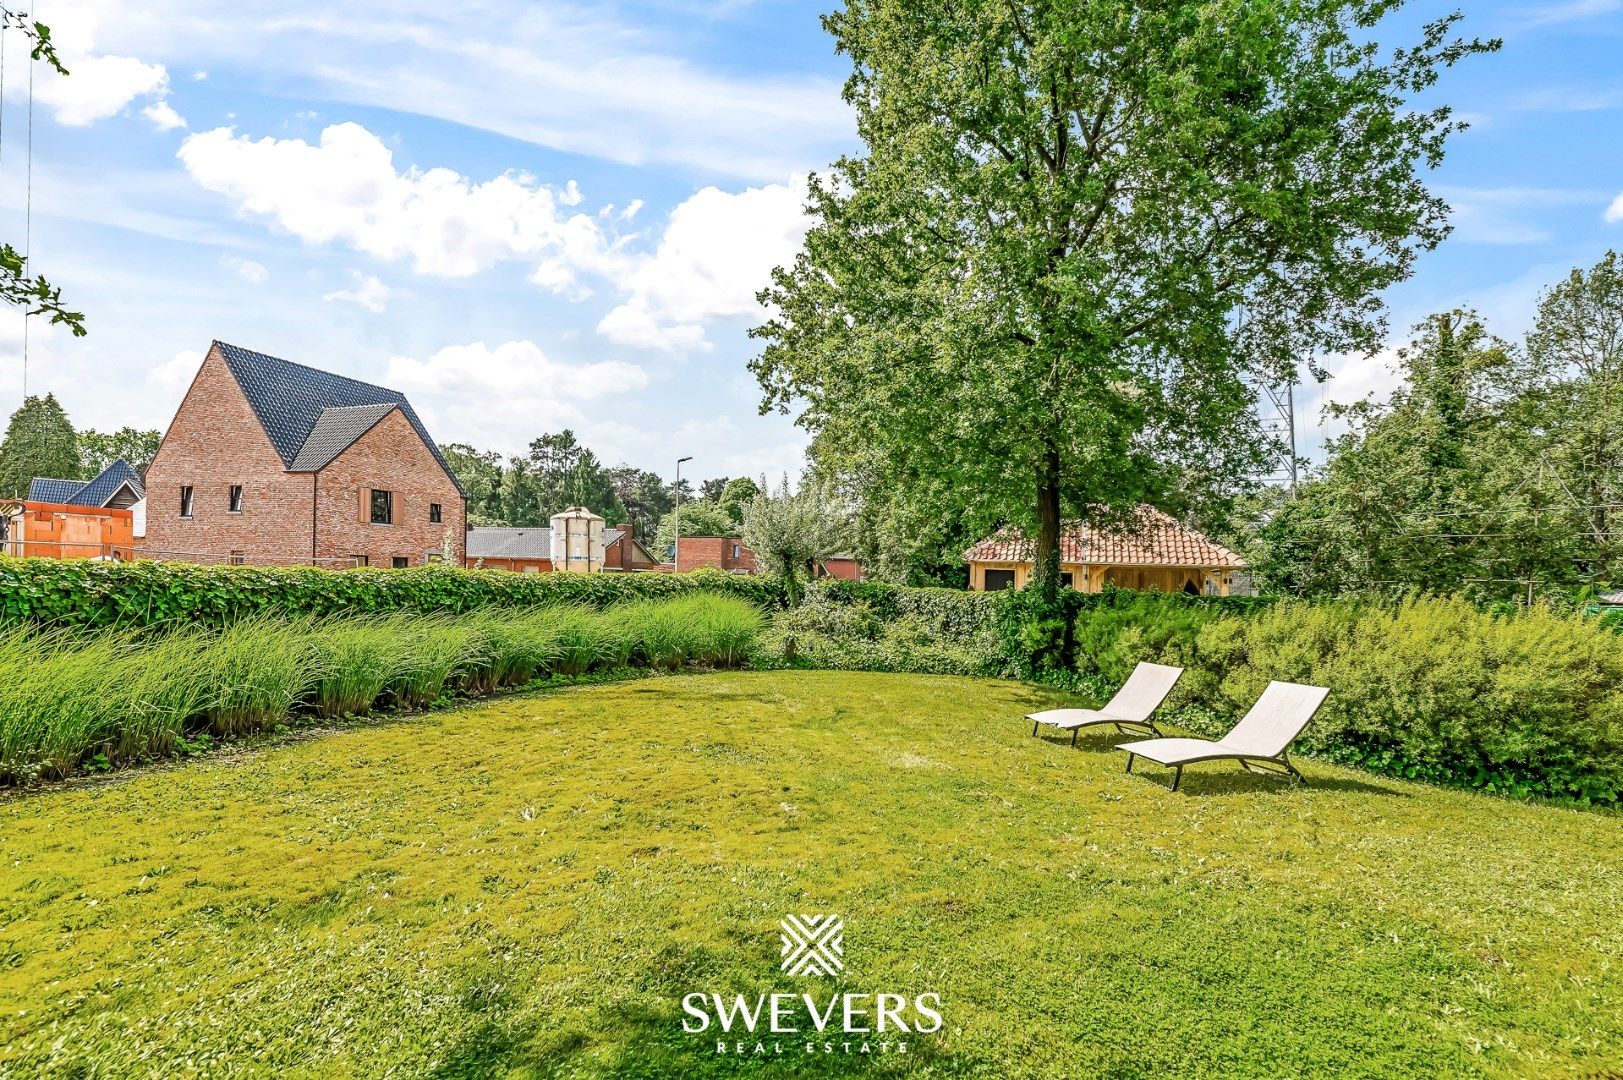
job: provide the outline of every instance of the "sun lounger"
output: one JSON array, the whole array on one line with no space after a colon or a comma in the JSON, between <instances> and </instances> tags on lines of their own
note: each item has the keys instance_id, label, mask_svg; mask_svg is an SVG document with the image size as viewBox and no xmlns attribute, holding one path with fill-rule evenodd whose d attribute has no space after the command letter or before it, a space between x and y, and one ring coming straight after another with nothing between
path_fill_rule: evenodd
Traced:
<instances>
[{"instance_id":1,"label":"sun lounger","mask_svg":"<svg viewBox=\"0 0 1623 1080\"><path fill-rule=\"evenodd\" d=\"M1128 752L1127 772L1131 772L1135 758L1140 756L1175 769L1171 790L1177 791L1184 765L1211 760L1237 760L1246 770L1288 774L1304 784L1305 780L1288 759L1288 745L1302 732L1330 693L1326 688L1272 681L1245 717L1217 742L1194 738L1163 738L1120 744L1116 748Z\"/></svg>"},{"instance_id":2,"label":"sun lounger","mask_svg":"<svg viewBox=\"0 0 1623 1080\"><path fill-rule=\"evenodd\" d=\"M1183 668L1140 662L1124 684L1106 705L1099 709L1056 709L1026 715L1033 721L1033 737L1044 724L1060 730L1071 730L1073 747L1081 728L1098 725L1115 725L1117 731L1124 734L1130 733L1123 724L1158 735L1159 731L1150 718L1168 695L1182 673Z\"/></svg>"}]
</instances>

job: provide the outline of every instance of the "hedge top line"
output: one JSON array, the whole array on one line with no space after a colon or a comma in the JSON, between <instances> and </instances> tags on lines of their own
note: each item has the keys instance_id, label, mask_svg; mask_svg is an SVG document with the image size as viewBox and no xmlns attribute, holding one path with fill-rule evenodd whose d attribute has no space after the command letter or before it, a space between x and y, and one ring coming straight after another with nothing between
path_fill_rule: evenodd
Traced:
<instances>
[{"instance_id":1,"label":"hedge top line","mask_svg":"<svg viewBox=\"0 0 1623 1080\"><path fill-rule=\"evenodd\" d=\"M320 616L403 610L463 612L483 607L570 603L604 607L622 600L660 598L698 589L737 596L765 608L783 607L785 592L775 579L730 574L707 568L684 573L582 574L518 574L501 570L435 566L401 569L231 566L148 561L120 563L32 558L0 558L0 620L59 626L102 627L186 624L219 625L259 612ZM868 602L881 616L892 617L901 609L953 609L977 622L987 616L996 594L900 586L877 582L825 581L819 585L835 600ZM1068 596L1079 608L1111 604L1110 593ZM1189 604L1203 606L1219 598L1186 597Z\"/></svg>"}]
</instances>

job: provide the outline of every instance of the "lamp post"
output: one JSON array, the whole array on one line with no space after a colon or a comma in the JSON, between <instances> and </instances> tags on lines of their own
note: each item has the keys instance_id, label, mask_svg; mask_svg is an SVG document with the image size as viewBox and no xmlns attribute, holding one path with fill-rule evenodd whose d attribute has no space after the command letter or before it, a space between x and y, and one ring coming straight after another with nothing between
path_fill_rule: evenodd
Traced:
<instances>
[{"instance_id":1,"label":"lamp post","mask_svg":"<svg viewBox=\"0 0 1623 1080\"><path fill-rule=\"evenodd\" d=\"M692 460L692 455L679 458L676 463L676 476L674 488L675 494L675 544L673 550L673 572L680 573L680 537L681 465Z\"/></svg>"}]
</instances>

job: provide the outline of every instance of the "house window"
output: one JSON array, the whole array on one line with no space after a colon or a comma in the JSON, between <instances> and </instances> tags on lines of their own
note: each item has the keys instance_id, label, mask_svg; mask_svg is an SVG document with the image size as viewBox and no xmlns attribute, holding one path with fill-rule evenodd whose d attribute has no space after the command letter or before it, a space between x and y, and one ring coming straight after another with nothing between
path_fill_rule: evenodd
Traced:
<instances>
[{"instance_id":1,"label":"house window","mask_svg":"<svg viewBox=\"0 0 1623 1080\"><path fill-rule=\"evenodd\" d=\"M238 513L242 512L243 496L243 485L232 485L229 490L229 512Z\"/></svg>"},{"instance_id":2,"label":"house window","mask_svg":"<svg viewBox=\"0 0 1623 1080\"><path fill-rule=\"evenodd\" d=\"M437 503L429 503L429 523L442 523L442 511L441 504Z\"/></svg>"},{"instance_id":3,"label":"house window","mask_svg":"<svg viewBox=\"0 0 1623 1080\"><path fill-rule=\"evenodd\" d=\"M392 492L387 490L372 489L371 493L370 508L370 521L374 524L392 524L393 511Z\"/></svg>"},{"instance_id":4,"label":"house window","mask_svg":"<svg viewBox=\"0 0 1623 1080\"><path fill-rule=\"evenodd\" d=\"M229 561L231 565L245 565L245 553L242 551L231 551Z\"/></svg>"},{"instance_id":5,"label":"house window","mask_svg":"<svg viewBox=\"0 0 1623 1080\"><path fill-rule=\"evenodd\" d=\"M741 552L741 546L738 544L732 544L732 553L731 557L734 559L740 558Z\"/></svg>"},{"instance_id":6,"label":"house window","mask_svg":"<svg viewBox=\"0 0 1623 1080\"><path fill-rule=\"evenodd\" d=\"M1068 588L1074 588L1073 581L1073 573L1061 571L1060 580L1061 587Z\"/></svg>"},{"instance_id":7,"label":"house window","mask_svg":"<svg viewBox=\"0 0 1623 1080\"><path fill-rule=\"evenodd\" d=\"M185 518L191 518L193 515L193 486L183 486L180 490L180 517Z\"/></svg>"},{"instance_id":8,"label":"house window","mask_svg":"<svg viewBox=\"0 0 1623 1080\"><path fill-rule=\"evenodd\" d=\"M984 591L999 591L1013 588L1015 583L1015 571L1011 569L986 569L984 573Z\"/></svg>"},{"instance_id":9,"label":"house window","mask_svg":"<svg viewBox=\"0 0 1623 1080\"><path fill-rule=\"evenodd\" d=\"M397 569L408 568L409 562L408 557L397 556L392 558L391 563L393 568Z\"/></svg>"},{"instance_id":10,"label":"house window","mask_svg":"<svg viewBox=\"0 0 1623 1080\"><path fill-rule=\"evenodd\" d=\"M353 560L353 565L357 567L364 567L369 565L369 556L362 554L356 554L349 557Z\"/></svg>"}]
</instances>

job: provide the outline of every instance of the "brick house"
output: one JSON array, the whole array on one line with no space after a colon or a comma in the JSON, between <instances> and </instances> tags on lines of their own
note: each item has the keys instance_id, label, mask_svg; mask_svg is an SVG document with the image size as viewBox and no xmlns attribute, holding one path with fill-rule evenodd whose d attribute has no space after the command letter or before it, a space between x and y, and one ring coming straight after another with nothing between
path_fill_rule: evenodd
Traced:
<instances>
[{"instance_id":1,"label":"brick house","mask_svg":"<svg viewBox=\"0 0 1623 1080\"><path fill-rule=\"evenodd\" d=\"M435 561L461 562L466 520L466 497L410 403L398 392L216 341L211 346L146 472L146 537L139 556L187 561L269 564L413 566Z\"/></svg>"}]
</instances>

